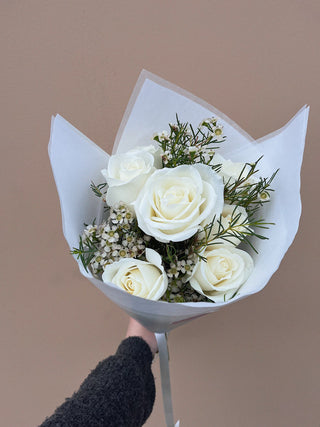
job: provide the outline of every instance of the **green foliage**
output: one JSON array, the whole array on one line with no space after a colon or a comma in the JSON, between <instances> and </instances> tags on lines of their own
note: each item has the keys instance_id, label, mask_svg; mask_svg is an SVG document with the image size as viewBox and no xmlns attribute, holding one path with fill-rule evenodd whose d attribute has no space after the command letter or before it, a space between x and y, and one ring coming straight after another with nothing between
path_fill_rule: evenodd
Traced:
<instances>
[{"instance_id":1,"label":"green foliage","mask_svg":"<svg viewBox=\"0 0 320 427\"><path fill-rule=\"evenodd\" d=\"M226 243L238 246L240 241L248 244L257 254L257 251L252 243L250 239L254 237L264 240L269 238L259 233L255 230L258 228L263 229L268 229L269 225L273 225L273 223L268 223L261 219L249 219L249 217L243 221L239 221L241 217L241 213L236 214L236 207L231 215L231 219L226 228L223 224L221 218L214 217L213 220L194 236L194 240L193 244L194 250L198 257L203 260L206 261L206 260L202 253L205 248L209 246L220 245Z\"/></svg>"},{"instance_id":2,"label":"green foliage","mask_svg":"<svg viewBox=\"0 0 320 427\"><path fill-rule=\"evenodd\" d=\"M102 197L107 193L107 189L108 187L107 183L103 183L96 185L92 180L90 187L91 189L97 197ZM105 189L105 190L103 193L102 190Z\"/></svg>"},{"instance_id":3,"label":"green foliage","mask_svg":"<svg viewBox=\"0 0 320 427\"><path fill-rule=\"evenodd\" d=\"M264 203L268 203L270 198L270 193L274 191L270 186L275 177L278 172L278 169L272 174L270 178L260 178L255 182L251 182L253 177L255 178L258 171L257 166L262 157L260 157L255 163L245 163L245 164L238 177L234 180L229 179L224 185L224 197L225 203L233 205L241 206L245 208L249 217L253 217L256 213L263 205Z\"/></svg>"},{"instance_id":4,"label":"green foliage","mask_svg":"<svg viewBox=\"0 0 320 427\"><path fill-rule=\"evenodd\" d=\"M247 244L256 252L254 245L254 239L268 239L260 230L268 229L271 224L257 215L260 209L264 204L269 202L270 196L273 191L271 185L278 171L274 172L269 178L258 177L258 164L262 157L253 163L245 163L239 175L228 179L224 178L224 202L229 205L235 205L230 220L226 220L222 215L214 217L211 222L203 227L192 237L186 241L163 243L149 236L144 235L130 209L123 204L116 207L110 207L105 204L104 223L96 225L88 226L79 240L79 246L70 252L80 260L86 271L90 270L94 274L100 277L106 264L117 261L122 257L119 253L123 250L128 257L145 260L145 248L150 248L156 250L162 258L162 262L169 280L168 288L161 300L171 302L212 301L194 291L189 282L190 275L195 264L199 260L207 261L203 253L208 246L212 247L226 243L238 246L239 242ZM215 153L225 139L222 128L214 118L205 120L195 130L190 124L180 122L176 114L176 124L169 124L169 132L162 132L153 138L160 146L163 152L162 157L162 167L172 168L182 165L204 164L209 166L216 172L224 176L224 163L215 162ZM108 188L107 183L97 184L91 182L91 188L95 195L105 202ZM241 207L245 209L247 215L242 215L236 207ZM117 240L111 237L113 232L118 234ZM131 246L136 246L134 251L127 250Z\"/></svg>"},{"instance_id":5,"label":"green foliage","mask_svg":"<svg viewBox=\"0 0 320 427\"><path fill-rule=\"evenodd\" d=\"M219 171L221 165L210 165L214 155L214 151L225 138L222 134L222 127L217 125L216 119L207 120L202 122L196 130L190 125L179 121L178 115L176 115L177 124L169 124L170 130L170 134L163 133L156 135L154 138L160 145L164 153L162 157L164 167L173 168L182 165L190 165L199 163L209 165L215 170Z\"/></svg>"},{"instance_id":6,"label":"green foliage","mask_svg":"<svg viewBox=\"0 0 320 427\"><path fill-rule=\"evenodd\" d=\"M84 241L81 235L79 238L79 248L75 248L74 247L72 251L70 251L72 255L76 255L78 260L79 258L81 262L86 271L88 272L88 268L90 265L90 261L94 258L96 253L99 249L100 240L95 236L91 238L87 237Z\"/></svg>"}]
</instances>

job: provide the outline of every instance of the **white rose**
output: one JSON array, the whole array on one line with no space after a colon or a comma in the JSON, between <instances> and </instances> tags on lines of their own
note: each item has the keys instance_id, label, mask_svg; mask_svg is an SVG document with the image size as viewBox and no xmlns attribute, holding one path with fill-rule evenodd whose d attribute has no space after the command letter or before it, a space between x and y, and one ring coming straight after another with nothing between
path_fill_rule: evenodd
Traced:
<instances>
[{"instance_id":1,"label":"white rose","mask_svg":"<svg viewBox=\"0 0 320 427\"><path fill-rule=\"evenodd\" d=\"M220 215L223 205L223 193L224 189L222 179L208 166L199 164L197 165L184 165L173 168L166 168L156 171L149 177L134 204L139 227L147 234L152 236L160 242L181 241L188 239L197 232L201 223L207 223L215 215Z\"/></svg>"},{"instance_id":2,"label":"white rose","mask_svg":"<svg viewBox=\"0 0 320 427\"><path fill-rule=\"evenodd\" d=\"M193 289L215 302L221 302L229 300L247 279L253 270L253 261L250 255L244 251L230 246L207 247L202 254L207 260L207 262L199 259L194 268L190 279L190 283Z\"/></svg>"},{"instance_id":3,"label":"white rose","mask_svg":"<svg viewBox=\"0 0 320 427\"><path fill-rule=\"evenodd\" d=\"M101 171L109 187L107 192L106 201L108 205L112 206L121 201L128 204L134 201L147 178L152 174L155 169L155 156L157 156L157 166L159 163L158 157L160 156L153 145L132 150L131 150L124 154L116 154L110 157L108 164L108 168Z\"/></svg>"},{"instance_id":4,"label":"white rose","mask_svg":"<svg viewBox=\"0 0 320 427\"><path fill-rule=\"evenodd\" d=\"M161 263L161 256L154 250L147 248L146 251L146 257L147 261L143 261L132 258L125 258L106 266L102 275L102 280L106 283L110 282L127 292L133 295L152 300L159 300L166 291L168 284L167 276Z\"/></svg>"},{"instance_id":5,"label":"white rose","mask_svg":"<svg viewBox=\"0 0 320 427\"><path fill-rule=\"evenodd\" d=\"M219 220L224 229L228 229L232 221L232 231L238 233L242 233L247 231L249 227L242 225L247 222L248 218L245 208L240 206L232 205L225 204L223 208L221 216ZM227 240L219 238L214 240L209 243L216 244L228 244L232 245L237 246L241 243L241 239L235 236L226 236ZM219 230L219 224L216 220L211 229L208 238L209 242ZM236 217L238 219L235 221Z\"/></svg>"},{"instance_id":6,"label":"white rose","mask_svg":"<svg viewBox=\"0 0 320 427\"><path fill-rule=\"evenodd\" d=\"M130 151L141 151L148 152L153 155L154 159L154 165L156 169L158 169L162 168L162 159L163 151L161 147L154 146L153 144L149 144L151 145L143 146L139 146L132 150Z\"/></svg>"},{"instance_id":7,"label":"white rose","mask_svg":"<svg viewBox=\"0 0 320 427\"><path fill-rule=\"evenodd\" d=\"M244 163L240 162L233 162L224 158L220 154L216 153L215 154L212 160L212 164L222 164L221 170L217 173L223 178L225 184L229 183L231 184L235 182L239 178L240 174L243 179L249 172L250 167ZM249 185L256 184L260 181L255 175L251 175L242 185Z\"/></svg>"}]
</instances>

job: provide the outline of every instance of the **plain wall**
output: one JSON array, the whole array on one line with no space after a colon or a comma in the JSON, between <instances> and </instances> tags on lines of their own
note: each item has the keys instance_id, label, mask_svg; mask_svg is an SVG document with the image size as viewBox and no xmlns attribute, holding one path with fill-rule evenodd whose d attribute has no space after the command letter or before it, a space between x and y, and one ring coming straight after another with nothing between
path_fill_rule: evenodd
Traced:
<instances>
[{"instance_id":1,"label":"plain wall","mask_svg":"<svg viewBox=\"0 0 320 427\"><path fill-rule=\"evenodd\" d=\"M0 426L29 427L37 425L74 391L89 372L103 358L113 353L125 333L127 316L92 285L81 276L62 235L59 202L47 154L51 115L58 112L105 150L111 152L114 139L129 97L142 68L149 70L197 95L224 112L256 139L282 126L307 102L311 107L302 174L302 215L299 232L280 267L264 291L214 314L196 320L173 331L169 337L172 390L175 415L183 427L203 426L226 427L319 427L319 249L319 154L320 76L319 39L320 2L316 1L282 0L275 1L245 0L212 1L92 0L1 0L0 5L1 51L1 249L0 343L1 371ZM153 414L146 424L151 427L164 426L158 361L154 365L158 393Z\"/></svg>"}]
</instances>

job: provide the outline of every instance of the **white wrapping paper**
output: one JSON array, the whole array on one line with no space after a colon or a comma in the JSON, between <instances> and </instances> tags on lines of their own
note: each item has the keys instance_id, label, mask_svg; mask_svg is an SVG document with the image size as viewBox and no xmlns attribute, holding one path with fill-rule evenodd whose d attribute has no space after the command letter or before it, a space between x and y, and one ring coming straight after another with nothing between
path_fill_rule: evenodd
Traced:
<instances>
[{"instance_id":1,"label":"white wrapping paper","mask_svg":"<svg viewBox=\"0 0 320 427\"><path fill-rule=\"evenodd\" d=\"M125 113L116 138L113 152L125 152L137 146L150 144L154 133L168 130L168 122L175 122L176 112L182 122L189 122L196 127L202 119L213 116L217 117L223 126L227 140L221 146L219 153L232 160L248 162L255 161L262 155L264 156L258 166L262 176L270 176L277 168L281 169L272 184L274 191L271 202L267 204L261 214L267 221L277 223L264 232L270 240L255 240L254 244L259 253L250 252L255 262L254 272L231 301L220 303L170 303L146 300L126 293L112 284L106 284L87 273L78 260L80 272L86 277L110 299L150 330L160 333L168 331L194 318L216 311L225 306L262 290L278 267L284 255L291 244L297 231L301 212L300 189L300 173L309 109L306 105L284 127L269 135L256 141L225 115L204 101L144 70L139 78ZM100 170L106 167L109 155L91 141L60 116L52 117L51 136L49 146L49 154L61 204L63 232L70 248L78 247L79 237L83 230L85 223L91 223L94 218L100 219L102 206L99 200L90 189L90 182L103 182Z\"/></svg>"}]
</instances>

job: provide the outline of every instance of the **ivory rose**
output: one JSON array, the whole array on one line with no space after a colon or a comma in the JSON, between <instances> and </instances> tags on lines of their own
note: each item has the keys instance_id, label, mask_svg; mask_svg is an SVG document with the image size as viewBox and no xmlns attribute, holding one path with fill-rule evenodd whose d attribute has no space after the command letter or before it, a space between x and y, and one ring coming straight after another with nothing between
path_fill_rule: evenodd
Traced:
<instances>
[{"instance_id":1,"label":"ivory rose","mask_svg":"<svg viewBox=\"0 0 320 427\"><path fill-rule=\"evenodd\" d=\"M166 168L157 170L148 178L134 205L139 227L147 234L164 243L183 241L194 235L202 223L206 223L215 215L220 215L223 205L223 193L224 189L222 180L216 172L209 166L199 164L195 165L182 165L175 168Z\"/></svg>"},{"instance_id":2,"label":"ivory rose","mask_svg":"<svg viewBox=\"0 0 320 427\"><path fill-rule=\"evenodd\" d=\"M223 208L221 216L219 220L221 224L225 230L229 227L232 221L232 230L238 233L242 233L248 231L248 227L247 227L242 224L246 223L248 218L247 213L244 207L240 206L225 204ZM212 244L222 244L238 246L241 242L241 239L235 236L226 236L226 240L219 238L212 241ZM219 224L216 220L210 231L208 238L209 243L214 236L214 234L218 232Z\"/></svg>"},{"instance_id":3,"label":"ivory rose","mask_svg":"<svg viewBox=\"0 0 320 427\"><path fill-rule=\"evenodd\" d=\"M156 169L158 169L162 168L162 160L163 150L159 147L158 147L151 144L150 145L144 146L138 146L130 151L133 152L139 152L143 151L144 152L148 152L153 155L154 159L154 165Z\"/></svg>"},{"instance_id":4,"label":"ivory rose","mask_svg":"<svg viewBox=\"0 0 320 427\"><path fill-rule=\"evenodd\" d=\"M148 248L146 251L146 257L147 261L144 261L132 258L124 258L117 262L105 266L102 276L102 280L107 283L110 282L127 292L133 295L152 300L159 300L166 291L168 284L168 279L161 262L161 256L155 251Z\"/></svg>"},{"instance_id":5,"label":"ivory rose","mask_svg":"<svg viewBox=\"0 0 320 427\"><path fill-rule=\"evenodd\" d=\"M207 247L202 254L207 261L199 259L194 268L190 279L190 283L193 289L215 302L221 302L229 300L235 293L245 282L253 270L253 261L250 255L246 252L229 245L225 246L225 245Z\"/></svg>"},{"instance_id":6,"label":"ivory rose","mask_svg":"<svg viewBox=\"0 0 320 427\"><path fill-rule=\"evenodd\" d=\"M221 169L218 173L223 179L225 184L235 182L239 177L242 172L242 177L245 177L250 170L249 166L242 162L234 162L230 160L225 159L224 157L217 153L216 152L212 160L212 164L222 164ZM256 175L251 175L244 183L243 185L247 184L249 185L256 184L260 181Z\"/></svg>"},{"instance_id":7,"label":"ivory rose","mask_svg":"<svg viewBox=\"0 0 320 427\"><path fill-rule=\"evenodd\" d=\"M103 169L101 172L105 179L109 187L107 192L106 201L108 205L112 206L121 201L128 204L134 201L146 180L154 171L156 167L160 167L161 156L158 151L154 146L150 145L150 146L130 150L126 153L112 155L109 160L107 169Z\"/></svg>"}]
</instances>

